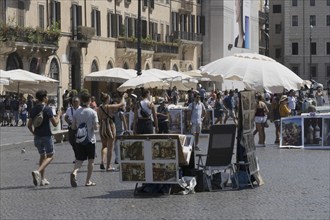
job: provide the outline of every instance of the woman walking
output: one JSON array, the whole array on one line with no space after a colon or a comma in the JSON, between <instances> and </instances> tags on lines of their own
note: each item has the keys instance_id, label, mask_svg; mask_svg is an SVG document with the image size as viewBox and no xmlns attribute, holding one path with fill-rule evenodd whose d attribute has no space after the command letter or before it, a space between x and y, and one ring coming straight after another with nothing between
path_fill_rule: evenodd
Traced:
<instances>
[{"instance_id":1,"label":"woman walking","mask_svg":"<svg viewBox=\"0 0 330 220\"><path fill-rule=\"evenodd\" d=\"M265 139L266 139L265 135L264 124L266 123L267 119L267 115L269 112L269 111L266 104L263 101L263 97L262 95L258 95L257 98L256 109L255 114L255 118L256 128L258 132L259 136L259 139L258 144L262 146L265 146Z\"/></svg>"},{"instance_id":2,"label":"woman walking","mask_svg":"<svg viewBox=\"0 0 330 220\"><path fill-rule=\"evenodd\" d=\"M100 169L105 169L108 171L116 171L116 169L110 166L111 162L114 141L116 137L116 129L114 119L114 115L117 110L125 106L125 99L127 96L126 92L122 97L121 102L117 104L110 104L110 96L107 94L102 92L100 96L102 103L97 110L97 113L99 121L100 128L99 129L100 136L102 144ZM104 164L106 161L106 169L104 165Z\"/></svg>"}]
</instances>

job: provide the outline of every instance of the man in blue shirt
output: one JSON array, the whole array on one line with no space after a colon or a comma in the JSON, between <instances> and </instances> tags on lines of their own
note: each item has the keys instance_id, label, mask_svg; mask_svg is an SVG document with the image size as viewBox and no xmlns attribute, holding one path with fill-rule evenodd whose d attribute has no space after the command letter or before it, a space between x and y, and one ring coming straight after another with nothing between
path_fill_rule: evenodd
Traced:
<instances>
[{"instance_id":1,"label":"man in blue shirt","mask_svg":"<svg viewBox=\"0 0 330 220\"><path fill-rule=\"evenodd\" d=\"M28 128L34 136L34 143L40 155L39 166L38 170L32 171L33 182L35 186L42 185L40 186L49 185L48 180L44 176L45 171L46 167L50 164L53 159L54 151L54 145L51 132L50 125L50 121L55 128L57 126L60 120L61 116L61 112L57 112L57 116L54 116L51 108L47 106L48 101L47 90L40 90L36 92L36 97L38 101L37 105L32 108L29 115ZM40 126L33 128L33 119L39 112L43 111L43 120Z\"/></svg>"}]
</instances>

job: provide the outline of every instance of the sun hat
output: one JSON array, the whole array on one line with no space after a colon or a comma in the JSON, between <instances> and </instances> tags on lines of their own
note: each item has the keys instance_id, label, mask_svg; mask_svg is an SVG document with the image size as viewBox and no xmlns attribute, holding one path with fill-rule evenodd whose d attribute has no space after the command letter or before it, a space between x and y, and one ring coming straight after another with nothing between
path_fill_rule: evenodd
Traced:
<instances>
[{"instance_id":1,"label":"sun hat","mask_svg":"<svg viewBox=\"0 0 330 220\"><path fill-rule=\"evenodd\" d=\"M282 102L288 99L287 95L282 95L280 99L280 102Z\"/></svg>"}]
</instances>

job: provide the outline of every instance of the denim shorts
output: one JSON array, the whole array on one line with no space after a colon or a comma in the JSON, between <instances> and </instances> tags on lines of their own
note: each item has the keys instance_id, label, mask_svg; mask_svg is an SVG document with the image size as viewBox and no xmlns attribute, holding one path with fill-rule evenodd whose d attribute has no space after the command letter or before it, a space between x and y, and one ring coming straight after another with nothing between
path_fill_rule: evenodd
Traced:
<instances>
[{"instance_id":1,"label":"denim shorts","mask_svg":"<svg viewBox=\"0 0 330 220\"><path fill-rule=\"evenodd\" d=\"M52 136L36 136L35 134L34 139L34 143L38 150L39 154L54 154L54 144L52 138Z\"/></svg>"}]
</instances>

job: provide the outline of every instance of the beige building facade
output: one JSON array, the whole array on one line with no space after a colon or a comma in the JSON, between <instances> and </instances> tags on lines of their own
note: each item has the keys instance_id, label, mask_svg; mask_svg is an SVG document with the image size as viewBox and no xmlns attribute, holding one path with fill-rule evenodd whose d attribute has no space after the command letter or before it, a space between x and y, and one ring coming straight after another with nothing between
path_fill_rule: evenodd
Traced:
<instances>
[{"instance_id":1,"label":"beige building facade","mask_svg":"<svg viewBox=\"0 0 330 220\"><path fill-rule=\"evenodd\" d=\"M138 0L68 0L64 1L56 0L0 0L1 24L0 41L0 68L6 70L21 68L59 80L62 92L66 89L77 89L88 88L97 96L100 90L105 91L115 90L116 85L102 82L85 82L83 77L92 72L117 67L135 70L137 62L137 34ZM187 0L183 1L167 0L141 0L142 69L159 68L159 69L184 71L199 68L201 60L202 36L201 32L204 20L202 19L200 0ZM59 37L49 37L53 32L58 33Z\"/></svg>"},{"instance_id":2,"label":"beige building facade","mask_svg":"<svg viewBox=\"0 0 330 220\"><path fill-rule=\"evenodd\" d=\"M115 91L118 85L114 83L102 82L85 82L83 77L92 72L118 67L129 69L136 69L137 61L137 40L138 0L12 0L0 0L0 68L6 70L21 68L59 80L61 94L66 89L78 89L87 88L96 96L102 91ZM167 70L189 71L220 58L236 53L249 52L258 53L261 34L259 13L263 1L245 0L234 0L230 1L220 0L141 0L142 69L157 68Z\"/></svg>"}]
</instances>

